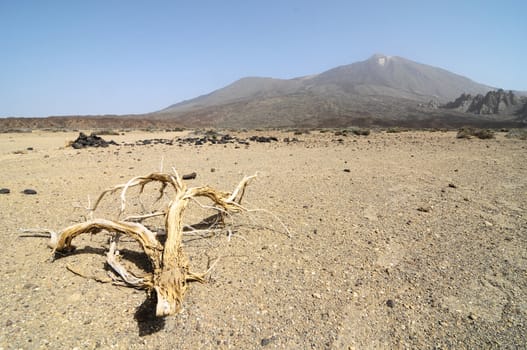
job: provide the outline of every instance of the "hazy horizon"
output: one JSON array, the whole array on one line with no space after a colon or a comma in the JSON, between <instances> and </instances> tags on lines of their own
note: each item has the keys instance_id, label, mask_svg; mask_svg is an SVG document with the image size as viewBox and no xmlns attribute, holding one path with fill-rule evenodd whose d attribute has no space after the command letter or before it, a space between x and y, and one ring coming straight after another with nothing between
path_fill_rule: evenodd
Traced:
<instances>
[{"instance_id":1,"label":"hazy horizon","mask_svg":"<svg viewBox=\"0 0 527 350\"><path fill-rule=\"evenodd\" d=\"M338 66L364 60L376 53L404 57L411 60L445 69L483 84L509 90L527 91L527 74L522 59L527 56L527 24L523 17L527 10L527 3L513 0L498 2L472 0L463 2L378 1L370 4L341 1L270 1L263 3L205 1L189 4L167 1L144 2L136 1L101 1L81 2L59 1L21 1L0 3L0 117L37 117L69 115L138 114L152 112L221 88L243 77L256 76L286 79L319 73Z\"/></svg>"}]
</instances>

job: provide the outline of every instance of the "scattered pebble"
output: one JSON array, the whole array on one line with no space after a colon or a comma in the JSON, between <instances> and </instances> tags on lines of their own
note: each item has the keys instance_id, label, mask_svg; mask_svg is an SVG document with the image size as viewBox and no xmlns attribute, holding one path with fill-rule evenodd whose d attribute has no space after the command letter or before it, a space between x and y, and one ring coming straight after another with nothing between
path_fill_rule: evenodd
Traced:
<instances>
[{"instance_id":1,"label":"scattered pebble","mask_svg":"<svg viewBox=\"0 0 527 350\"><path fill-rule=\"evenodd\" d=\"M24 284L23 288L26 289L35 289L39 287L36 284L32 283L27 283L25 284Z\"/></svg>"},{"instance_id":2,"label":"scattered pebble","mask_svg":"<svg viewBox=\"0 0 527 350\"><path fill-rule=\"evenodd\" d=\"M1 188L0 190L0 194L8 194L10 193L10 189L6 188Z\"/></svg>"},{"instance_id":3,"label":"scattered pebble","mask_svg":"<svg viewBox=\"0 0 527 350\"><path fill-rule=\"evenodd\" d=\"M342 171L349 173L352 171L348 168L346 168Z\"/></svg>"},{"instance_id":4,"label":"scattered pebble","mask_svg":"<svg viewBox=\"0 0 527 350\"><path fill-rule=\"evenodd\" d=\"M274 336L267 338L263 338L260 343L262 345L260 346L265 346L269 345L272 341L276 340L276 336Z\"/></svg>"},{"instance_id":5,"label":"scattered pebble","mask_svg":"<svg viewBox=\"0 0 527 350\"><path fill-rule=\"evenodd\" d=\"M272 136L268 137L264 136L252 136L248 139L251 141L265 143L269 143L273 141L278 141L278 139L277 138Z\"/></svg>"},{"instance_id":6,"label":"scattered pebble","mask_svg":"<svg viewBox=\"0 0 527 350\"><path fill-rule=\"evenodd\" d=\"M156 138L152 139L149 139L139 140L134 143L138 146L145 145L155 145L160 144L169 145L169 146L173 145L173 140L171 139L166 139ZM131 145L133 146L134 144L128 144L126 145Z\"/></svg>"},{"instance_id":7,"label":"scattered pebble","mask_svg":"<svg viewBox=\"0 0 527 350\"><path fill-rule=\"evenodd\" d=\"M457 188L457 186L455 184L451 183L450 184L449 182L448 187L453 188Z\"/></svg>"},{"instance_id":8,"label":"scattered pebble","mask_svg":"<svg viewBox=\"0 0 527 350\"><path fill-rule=\"evenodd\" d=\"M218 145L235 144L235 148L240 148L239 145L250 145L249 141L261 143L279 142L278 138L271 136L252 136L247 139L235 137L228 134L222 134L215 132L207 132L205 135L201 136L171 139L159 139L161 138L139 140L134 143L125 143L124 146L131 146L154 145L158 144L171 145L176 144L180 146L187 145L203 146L202 145L213 145L220 144ZM298 142L298 139L294 138L295 139L284 139L284 142Z\"/></svg>"},{"instance_id":9,"label":"scattered pebble","mask_svg":"<svg viewBox=\"0 0 527 350\"><path fill-rule=\"evenodd\" d=\"M392 308L396 305L395 304L394 300L390 299L389 299L386 301L386 305L391 308Z\"/></svg>"},{"instance_id":10,"label":"scattered pebble","mask_svg":"<svg viewBox=\"0 0 527 350\"><path fill-rule=\"evenodd\" d=\"M26 189L22 191L23 194L30 195L36 195L37 193L37 191L33 189Z\"/></svg>"},{"instance_id":11,"label":"scattered pebble","mask_svg":"<svg viewBox=\"0 0 527 350\"><path fill-rule=\"evenodd\" d=\"M271 342L270 338L265 338L261 340L261 346L266 346Z\"/></svg>"},{"instance_id":12,"label":"scattered pebble","mask_svg":"<svg viewBox=\"0 0 527 350\"><path fill-rule=\"evenodd\" d=\"M421 206L416 209L421 212L426 212L426 213L430 212L431 208L432 207L426 206Z\"/></svg>"},{"instance_id":13,"label":"scattered pebble","mask_svg":"<svg viewBox=\"0 0 527 350\"><path fill-rule=\"evenodd\" d=\"M197 173L195 172L191 172L193 173L183 175L182 178L184 180L188 180L195 179L197 177Z\"/></svg>"}]
</instances>

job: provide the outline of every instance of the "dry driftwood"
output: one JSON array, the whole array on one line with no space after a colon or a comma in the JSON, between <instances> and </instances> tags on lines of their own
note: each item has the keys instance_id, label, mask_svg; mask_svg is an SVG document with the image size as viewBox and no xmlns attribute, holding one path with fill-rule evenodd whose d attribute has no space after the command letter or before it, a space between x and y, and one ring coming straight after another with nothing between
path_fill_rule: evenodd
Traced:
<instances>
[{"instance_id":1,"label":"dry driftwood","mask_svg":"<svg viewBox=\"0 0 527 350\"><path fill-rule=\"evenodd\" d=\"M114 233L114 238L111 242L107 258L108 265L114 270L126 285L155 291L157 298L156 315L161 317L175 314L181 311L183 298L188 287L188 282L193 281L203 282L205 273L195 273L190 271L189 260L183 249L182 240L184 227L183 222L183 215L190 200L199 197L205 197L213 201L213 206L221 216L247 210L240 204L247 184L257 175L244 177L231 193L219 191L207 186L187 188L181 177L174 170L174 174L160 173L153 173L146 176L135 177L125 184L119 185L102 192L91 209L92 214L105 196L120 190L121 205L120 210L120 215L124 212L126 204L126 194L128 189L135 186L140 186L140 194L144 189L145 185L151 182L160 182L161 186L159 198L163 196L167 186L172 187L175 194L165 209L154 213L136 216L131 216L122 220L93 219L88 221L70 226L57 234L50 232L51 239L49 244L54 253L67 253L74 249L72 242L75 237L85 233L94 234L103 231ZM117 247L119 236L128 236L138 242L151 262L153 269L153 273L142 276L136 276L128 271L119 261ZM143 218L164 215L164 222L166 237L164 244L158 239L158 235L139 222Z\"/></svg>"}]
</instances>

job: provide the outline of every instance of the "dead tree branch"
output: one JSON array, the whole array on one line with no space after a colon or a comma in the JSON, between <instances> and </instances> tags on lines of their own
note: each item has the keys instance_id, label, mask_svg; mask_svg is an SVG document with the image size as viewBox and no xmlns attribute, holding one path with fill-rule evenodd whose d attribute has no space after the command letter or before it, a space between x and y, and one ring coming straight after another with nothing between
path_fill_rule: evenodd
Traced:
<instances>
[{"instance_id":1,"label":"dead tree branch","mask_svg":"<svg viewBox=\"0 0 527 350\"><path fill-rule=\"evenodd\" d=\"M121 220L94 219L67 227L57 234L48 230L44 231L51 236L49 244L54 253L67 253L76 248L71 244L74 238L84 233L95 234L103 231L113 233L115 237L111 240L106 262L127 286L155 291L157 298L156 315L161 317L175 314L181 311L183 299L188 288L188 282L195 281L204 282L206 273L198 273L190 271L189 260L183 248L182 240L184 229L199 232L214 232L224 221L219 217L248 211L240 204L247 185L257 175L244 177L232 192L222 192L208 186L188 188L175 169L174 174L156 173L132 178L128 182L103 191L90 209L91 213L95 211L104 197L120 191L120 216L125 211L127 191L133 187L139 186L139 194L143 193L145 186L152 182L160 182L161 186L156 202L162 198L167 187L172 187L174 194L165 209L139 215L129 216ZM121 263L117 248L120 236L127 236L138 242L149 259L154 272L139 277L128 271ZM207 198L213 203L208 208L217 210L217 218L209 222L207 228L199 231L182 222L189 201L199 197ZM160 235L153 232L140 222L158 216L164 216L164 230L166 237L163 244L159 239Z\"/></svg>"}]
</instances>

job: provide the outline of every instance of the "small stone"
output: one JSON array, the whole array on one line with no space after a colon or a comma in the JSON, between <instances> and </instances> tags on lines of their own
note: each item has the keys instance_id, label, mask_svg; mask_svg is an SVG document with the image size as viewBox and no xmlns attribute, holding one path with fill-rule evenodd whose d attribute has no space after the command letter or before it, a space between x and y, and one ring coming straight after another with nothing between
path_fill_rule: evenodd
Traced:
<instances>
[{"instance_id":1,"label":"small stone","mask_svg":"<svg viewBox=\"0 0 527 350\"><path fill-rule=\"evenodd\" d=\"M386 301L386 305L391 308L393 308L395 306L395 302L391 299L389 299Z\"/></svg>"},{"instance_id":2,"label":"small stone","mask_svg":"<svg viewBox=\"0 0 527 350\"><path fill-rule=\"evenodd\" d=\"M416 209L421 212L426 212L426 213L430 212L431 208L428 206L421 206Z\"/></svg>"},{"instance_id":3,"label":"small stone","mask_svg":"<svg viewBox=\"0 0 527 350\"><path fill-rule=\"evenodd\" d=\"M484 222L485 226L490 227L494 226L493 225L491 222L487 221Z\"/></svg>"},{"instance_id":4,"label":"small stone","mask_svg":"<svg viewBox=\"0 0 527 350\"><path fill-rule=\"evenodd\" d=\"M273 336L268 338L263 338L260 343L262 345L260 346L265 346L269 345L272 341L276 340L276 338L277 337Z\"/></svg>"},{"instance_id":5,"label":"small stone","mask_svg":"<svg viewBox=\"0 0 527 350\"><path fill-rule=\"evenodd\" d=\"M197 176L196 172L193 172L189 174L186 174L182 176L183 180L188 180L195 179Z\"/></svg>"},{"instance_id":6,"label":"small stone","mask_svg":"<svg viewBox=\"0 0 527 350\"><path fill-rule=\"evenodd\" d=\"M342 171L349 173L352 171L348 168L346 168Z\"/></svg>"},{"instance_id":7,"label":"small stone","mask_svg":"<svg viewBox=\"0 0 527 350\"><path fill-rule=\"evenodd\" d=\"M313 293L312 296L317 299L321 299L321 295L318 293Z\"/></svg>"},{"instance_id":8,"label":"small stone","mask_svg":"<svg viewBox=\"0 0 527 350\"><path fill-rule=\"evenodd\" d=\"M449 182L448 187L453 188L457 188L457 186L455 184L451 183L450 184Z\"/></svg>"},{"instance_id":9,"label":"small stone","mask_svg":"<svg viewBox=\"0 0 527 350\"><path fill-rule=\"evenodd\" d=\"M272 341L268 338L265 338L261 340L261 346L266 346Z\"/></svg>"},{"instance_id":10,"label":"small stone","mask_svg":"<svg viewBox=\"0 0 527 350\"><path fill-rule=\"evenodd\" d=\"M33 189L26 189L22 191L23 194L30 195L36 195L37 193L37 191Z\"/></svg>"},{"instance_id":11,"label":"small stone","mask_svg":"<svg viewBox=\"0 0 527 350\"><path fill-rule=\"evenodd\" d=\"M27 283L25 284L24 284L23 288L26 289L35 289L39 287L36 284L32 283Z\"/></svg>"},{"instance_id":12,"label":"small stone","mask_svg":"<svg viewBox=\"0 0 527 350\"><path fill-rule=\"evenodd\" d=\"M0 190L0 194L9 194L10 192L11 191L7 188L1 188Z\"/></svg>"}]
</instances>

